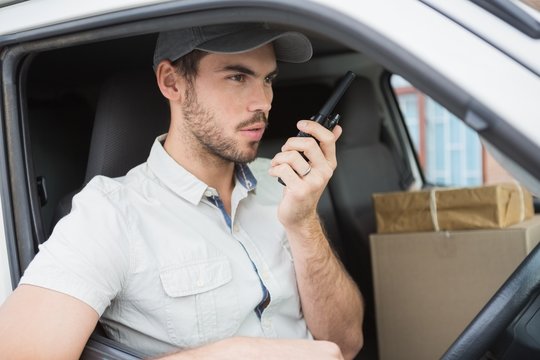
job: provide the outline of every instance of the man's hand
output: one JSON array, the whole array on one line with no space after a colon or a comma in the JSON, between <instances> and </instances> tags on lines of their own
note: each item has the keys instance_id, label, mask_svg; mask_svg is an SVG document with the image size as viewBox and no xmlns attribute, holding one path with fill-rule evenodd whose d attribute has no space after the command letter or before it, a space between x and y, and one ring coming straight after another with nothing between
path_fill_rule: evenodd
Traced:
<instances>
[{"instance_id":1,"label":"man's hand","mask_svg":"<svg viewBox=\"0 0 540 360\"><path fill-rule=\"evenodd\" d=\"M342 360L343 358L339 348L335 343L324 341L272 339L241 337L237 337L219 341L215 343L199 348L177 353L164 358L162 360L190 360L194 359L201 360L210 359L227 360L248 359L271 360L298 359L323 360Z\"/></svg>"},{"instance_id":2,"label":"man's hand","mask_svg":"<svg viewBox=\"0 0 540 360\"><path fill-rule=\"evenodd\" d=\"M333 133L314 121L302 120L297 123L298 129L315 137L295 137L289 138L282 148L282 152L278 153L272 160L269 174L281 178L286 185L283 198L278 209L278 217L281 223L287 228L294 228L302 226L308 220L317 219L316 211L317 205L322 193L337 166L335 144L342 131L341 127L335 126Z\"/></svg>"}]
</instances>

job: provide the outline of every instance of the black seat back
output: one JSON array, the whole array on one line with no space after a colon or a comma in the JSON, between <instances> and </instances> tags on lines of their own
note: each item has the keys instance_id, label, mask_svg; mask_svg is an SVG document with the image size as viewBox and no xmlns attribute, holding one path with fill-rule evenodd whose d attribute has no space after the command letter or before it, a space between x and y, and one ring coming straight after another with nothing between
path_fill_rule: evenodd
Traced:
<instances>
[{"instance_id":1,"label":"black seat back","mask_svg":"<svg viewBox=\"0 0 540 360\"><path fill-rule=\"evenodd\" d=\"M112 77L105 84L101 92L95 119L86 173L86 182L98 174L113 177L123 176L132 168L146 160L153 142L157 136L166 132L169 124L169 109L166 100L159 91L154 74L151 69L146 71L122 73Z\"/></svg>"},{"instance_id":2,"label":"black seat back","mask_svg":"<svg viewBox=\"0 0 540 360\"><path fill-rule=\"evenodd\" d=\"M166 100L159 91L152 68L142 70L126 72L117 74L108 79L103 85L98 100L94 122L84 184L88 183L95 175L104 175L110 177L117 177L125 175L130 169L146 161L153 142L157 136L166 132L169 124L169 109ZM71 199L79 189L62 198L55 211L52 222L51 231L59 219L71 212Z\"/></svg>"}]
</instances>

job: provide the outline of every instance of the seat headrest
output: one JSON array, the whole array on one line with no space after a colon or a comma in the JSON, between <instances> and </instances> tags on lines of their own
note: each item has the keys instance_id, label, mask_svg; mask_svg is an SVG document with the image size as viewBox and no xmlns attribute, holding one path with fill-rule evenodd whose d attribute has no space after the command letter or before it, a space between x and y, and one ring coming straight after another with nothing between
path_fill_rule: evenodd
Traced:
<instances>
[{"instance_id":1,"label":"seat headrest","mask_svg":"<svg viewBox=\"0 0 540 360\"><path fill-rule=\"evenodd\" d=\"M346 93L340 101L335 111L341 115L340 123L344 130L342 135L338 141L340 147L344 148L371 145L380 142L381 124L381 119L378 113L376 100L373 87L371 83L368 79L361 77L357 77L350 86Z\"/></svg>"},{"instance_id":2,"label":"seat headrest","mask_svg":"<svg viewBox=\"0 0 540 360\"><path fill-rule=\"evenodd\" d=\"M318 112L331 93L331 87L325 84L315 82L307 84L295 84L284 86L275 87L271 110L269 116L269 126L263 138L263 144L265 139L285 139L295 135L298 131L296 125L299 120L304 119L308 119Z\"/></svg>"},{"instance_id":3,"label":"seat headrest","mask_svg":"<svg viewBox=\"0 0 540 360\"><path fill-rule=\"evenodd\" d=\"M260 144L259 149L258 156L269 158L273 158L275 154L279 152L282 146L289 137L295 136L298 132L296 125L299 120L303 119L307 119L318 112L320 108L328 98L331 92L331 87L322 83L311 83L307 84L289 84L285 86L278 86L274 88L274 96L271 110L269 116L269 126Z\"/></svg>"},{"instance_id":4,"label":"seat headrest","mask_svg":"<svg viewBox=\"0 0 540 360\"><path fill-rule=\"evenodd\" d=\"M167 132L170 117L168 105L166 100L159 91L154 74L150 68L139 71L132 71L114 75L105 82L99 95L91 141L85 183L96 175L105 175L111 177L117 177L125 175L129 170L147 159L152 143L158 135Z\"/></svg>"}]
</instances>

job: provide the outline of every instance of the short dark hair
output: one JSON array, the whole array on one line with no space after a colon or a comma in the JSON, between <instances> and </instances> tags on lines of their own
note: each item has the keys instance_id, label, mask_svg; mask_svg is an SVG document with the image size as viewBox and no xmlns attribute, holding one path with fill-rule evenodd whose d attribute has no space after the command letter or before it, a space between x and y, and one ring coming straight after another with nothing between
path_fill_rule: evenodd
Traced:
<instances>
[{"instance_id":1,"label":"short dark hair","mask_svg":"<svg viewBox=\"0 0 540 360\"><path fill-rule=\"evenodd\" d=\"M180 75L184 76L189 82L193 82L196 77L198 73L198 66L201 59L210 53L203 51L195 49L172 63Z\"/></svg>"}]
</instances>

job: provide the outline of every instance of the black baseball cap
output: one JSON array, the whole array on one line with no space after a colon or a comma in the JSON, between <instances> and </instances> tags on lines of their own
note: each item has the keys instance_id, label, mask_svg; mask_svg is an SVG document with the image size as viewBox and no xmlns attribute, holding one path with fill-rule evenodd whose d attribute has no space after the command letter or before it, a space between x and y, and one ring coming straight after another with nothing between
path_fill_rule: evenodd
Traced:
<instances>
[{"instance_id":1,"label":"black baseball cap","mask_svg":"<svg viewBox=\"0 0 540 360\"><path fill-rule=\"evenodd\" d=\"M201 26L181 29L160 33L156 45L153 62L155 69L162 60L175 61L196 49L211 53L224 54L236 54L253 50L273 42L276 59L283 62L300 63L308 61L311 57L313 52L311 43L306 36L298 32L272 29L266 24L227 24L224 25Z\"/></svg>"}]
</instances>

